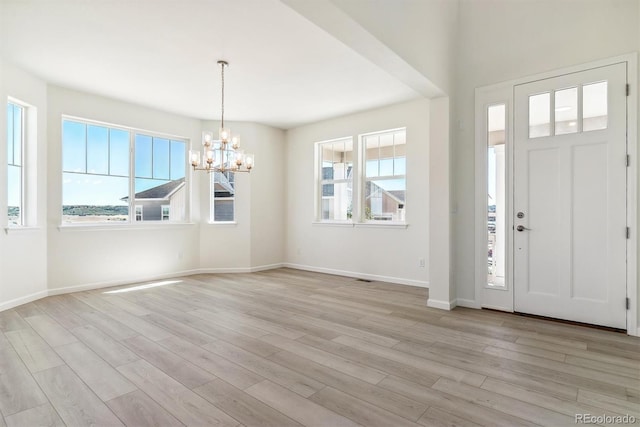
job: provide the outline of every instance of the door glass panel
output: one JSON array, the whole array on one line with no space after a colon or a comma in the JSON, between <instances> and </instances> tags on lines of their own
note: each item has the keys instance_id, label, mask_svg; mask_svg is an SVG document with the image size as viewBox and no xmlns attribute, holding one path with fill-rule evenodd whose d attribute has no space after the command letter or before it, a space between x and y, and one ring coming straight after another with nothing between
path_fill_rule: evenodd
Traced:
<instances>
[{"instance_id":1,"label":"door glass panel","mask_svg":"<svg viewBox=\"0 0 640 427\"><path fill-rule=\"evenodd\" d=\"M583 131L591 131L605 129L607 128L608 120L607 91L607 81L583 85Z\"/></svg>"},{"instance_id":2,"label":"door glass panel","mask_svg":"<svg viewBox=\"0 0 640 427\"><path fill-rule=\"evenodd\" d=\"M505 215L506 211L505 200L506 187L505 174L506 170L505 159L506 125L506 104L497 104L489 107L487 111L487 158L488 184L487 213L488 273L487 284L493 286L505 286L505 264L506 226Z\"/></svg>"},{"instance_id":3,"label":"door glass panel","mask_svg":"<svg viewBox=\"0 0 640 427\"><path fill-rule=\"evenodd\" d=\"M559 135L573 133L577 133L578 103L578 91L577 87L555 91L555 135Z\"/></svg>"},{"instance_id":4,"label":"door glass panel","mask_svg":"<svg viewBox=\"0 0 640 427\"><path fill-rule=\"evenodd\" d=\"M550 104L550 92L529 96L529 138L533 138L549 136L551 135Z\"/></svg>"}]
</instances>

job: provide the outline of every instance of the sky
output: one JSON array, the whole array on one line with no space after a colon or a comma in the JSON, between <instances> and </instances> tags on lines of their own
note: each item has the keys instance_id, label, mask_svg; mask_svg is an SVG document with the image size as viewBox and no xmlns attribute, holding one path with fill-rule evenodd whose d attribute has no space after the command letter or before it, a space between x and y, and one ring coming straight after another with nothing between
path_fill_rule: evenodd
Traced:
<instances>
[{"instance_id":1,"label":"sky","mask_svg":"<svg viewBox=\"0 0 640 427\"><path fill-rule=\"evenodd\" d=\"M184 178L186 169L186 142L171 140L123 130L65 120L63 124L63 205L127 205L126 201L121 199L129 196L129 145L133 136L135 149L134 180L136 193L161 185L171 180Z\"/></svg>"}]
</instances>

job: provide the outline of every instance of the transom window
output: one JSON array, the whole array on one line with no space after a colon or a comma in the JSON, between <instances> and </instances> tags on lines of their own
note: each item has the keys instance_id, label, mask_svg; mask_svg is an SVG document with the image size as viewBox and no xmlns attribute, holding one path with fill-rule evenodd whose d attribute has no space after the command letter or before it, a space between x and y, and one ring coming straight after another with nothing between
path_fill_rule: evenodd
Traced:
<instances>
[{"instance_id":1,"label":"transom window","mask_svg":"<svg viewBox=\"0 0 640 427\"><path fill-rule=\"evenodd\" d=\"M87 121L63 119L63 223L124 223L138 221L184 221L186 217L186 187L185 178L187 141L168 137L152 135L129 128L109 126ZM136 214L130 218L131 210Z\"/></svg>"},{"instance_id":2,"label":"transom window","mask_svg":"<svg viewBox=\"0 0 640 427\"><path fill-rule=\"evenodd\" d=\"M529 139L600 130L608 128L608 105L607 100L608 84L606 80L532 95L529 98Z\"/></svg>"}]
</instances>

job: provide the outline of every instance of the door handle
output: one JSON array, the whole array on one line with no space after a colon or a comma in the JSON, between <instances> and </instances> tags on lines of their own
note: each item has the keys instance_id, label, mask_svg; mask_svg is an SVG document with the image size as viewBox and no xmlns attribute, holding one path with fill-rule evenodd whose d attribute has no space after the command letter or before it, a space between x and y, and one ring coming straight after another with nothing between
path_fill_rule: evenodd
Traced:
<instances>
[{"instance_id":1,"label":"door handle","mask_svg":"<svg viewBox=\"0 0 640 427\"><path fill-rule=\"evenodd\" d=\"M531 230L531 229L526 227L522 225L518 225L516 228L517 231L520 232L527 230Z\"/></svg>"}]
</instances>

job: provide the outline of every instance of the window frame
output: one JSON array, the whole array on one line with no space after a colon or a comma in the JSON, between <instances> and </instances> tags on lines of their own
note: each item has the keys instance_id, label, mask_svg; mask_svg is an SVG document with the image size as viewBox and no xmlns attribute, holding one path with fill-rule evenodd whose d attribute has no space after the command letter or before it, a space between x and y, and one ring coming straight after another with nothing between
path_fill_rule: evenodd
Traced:
<instances>
[{"instance_id":1,"label":"window frame","mask_svg":"<svg viewBox=\"0 0 640 427\"><path fill-rule=\"evenodd\" d=\"M358 155L360 170L359 178L361 191L360 190L359 205L362 207L359 212L359 223L370 225L388 225L392 226L397 225L402 226L407 224L406 217L407 191L407 166L407 149L408 145L407 136L407 127L396 128L359 134L358 139ZM372 136L377 135L394 134L401 131L404 132L405 157L404 174L396 174L388 175L372 177L367 177L367 167L366 138ZM402 218L389 220L383 219L366 218L366 189L369 182L374 181L395 180L404 179L405 183L404 187L405 195L403 206ZM395 159L398 158L395 154L395 139L392 147L394 147L392 161L393 167L395 170ZM383 159L377 158L378 162Z\"/></svg>"},{"instance_id":2,"label":"window frame","mask_svg":"<svg viewBox=\"0 0 640 427\"><path fill-rule=\"evenodd\" d=\"M28 105L12 97L8 97L6 104L7 109L5 114L8 113L9 106L16 107L20 109L20 162L19 166L15 164L15 145L13 148L14 158L12 164L7 157L7 170L6 172L7 184L6 188L7 192L7 227L17 229L27 227L27 216L25 211L26 191L26 144L28 140L26 133L27 128L26 124L28 109ZM9 205L8 200L9 181L8 176L10 166L20 168L20 199L18 223L14 224L9 222L8 209ZM8 149L9 141L7 137L5 149ZM14 143L14 139L12 134L12 143ZM8 131L8 122L7 129Z\"/></svg>"},{"instance_id":3,"label":"window frame","mask_svg":"<svg viewBox=\"0 0 640 427\"><path fill-rule=\"evenodd\" d=\"M164 205L161 205L161 221L165 222L166 221L170 221L170 205L166 204L162 204ZM166 220L165 217L165 207L167 209Z\"/></svg>"},{"instance_id":4,"label":"window frame","mask_svg":"<svg viewBox=\"0 0 640 427\"><path fill-rule=\"evenodd\" d=\"M97 228L132 227L162 225L164 227L170 224L190 224L190 201L191 197L190 178L190 168L188 164L188 155L191 144L190 139L186 137L153 131L89 119L81 117L62 114L60 127L62 160L61 165L61 192L64 196L64 174L68 173L64 169L64 122L69 121L89 126L105 127L109 130L116 130L128 132L128 154L129 160L128 169L128 176L96 174L88 174L87 169L87 155L85 151L85 170L84 174L89 175L122 177L128 179L128 199L127 206L129 211L127 221L115 222L111 223L107 221L81 222L63 222L63 215L64 197L62 197L60 208L61 220L59 228ZM184 181L185 188L184 219L178 220L162 220L162 206L160 220L136 220L136 213L138 207L141 211L141 217L144 218L144 207L139 203L141 199L135 199L136 168L135 151L135 140L138 135L169 140L169 149L171 153L171 141L184 143ZM111 153L110 150L108 164L110 169L111 161ZM170 178L171 161L169 156L169 178ZM83 174L83 172L68 172L72 173ZM88 143L85 139L85 150ZM173 181L169 179L166 182Z\"/></svg>"},{"instance_id":5,"label":"window frame","mask_svg":"<svg viewBox=\"0 0 640 427\"><path fill-rule=\"evenodd\" d=\"M315 150L314 154L315 158L316 176L315 195L315 217L317 222L331 224L355 224L357 216L357 197L353 197L357 192L357 183L353 176L357 176L356 170L357 166L357 149L352 136L314 142L314 146ZM350 177L337 179L323 179L323 164L322 147L326 145L331 145L341 142L346 144L350 142L352 149L352 169ZM335 196L324 196L323 189L324 185L347 184L351 183L351 216L347 211L347 219L343 220L335 219L323 219L323 201Z\"/></svg>"}]
</instances>

